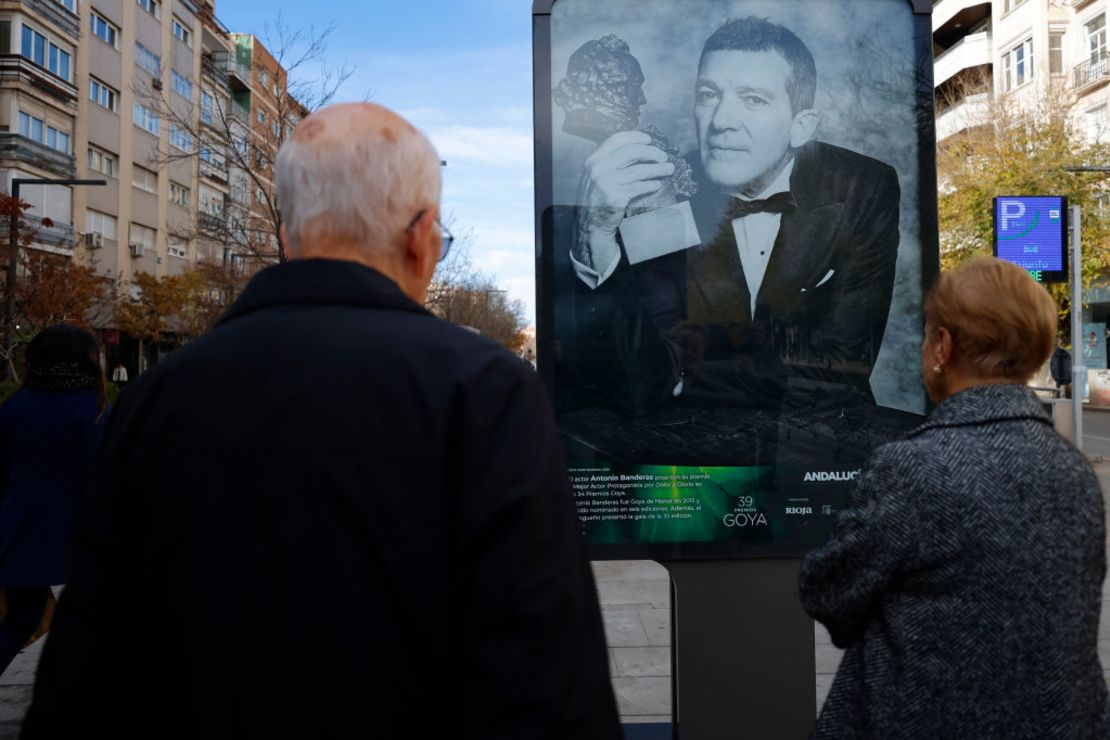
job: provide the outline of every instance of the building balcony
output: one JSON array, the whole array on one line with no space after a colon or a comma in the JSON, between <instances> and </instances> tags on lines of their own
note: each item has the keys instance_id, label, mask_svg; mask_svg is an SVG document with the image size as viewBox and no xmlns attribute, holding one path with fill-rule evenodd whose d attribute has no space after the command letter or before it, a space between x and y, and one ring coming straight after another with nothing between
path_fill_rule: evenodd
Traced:
<instances>
[{"instance_id":1,"label":"building balcony","mask_svg":"<svg viewBox=\"0 0 1110 740\"><path fill-rule=\"evenodd\" d=\"M76 178L76 161L74 156L63 153L20 135L12 133L0 133L0 162L18 162L47 172L60 178Z\"/></svg>"},{"instance_id":2,"label":"building balcony","mask_svg":"<svg viewBox=\"0 0 1110 740\"><path fill-rule=\"evenodd\" d=\"M933 39L943 47L947 48L979 23L991 17L991 3L983 0L940 0L934 3L932 16Z\"/></svg>"},{"instance_id":3,"label":"building balcony","mask_svg":"<svg viewBox=\"0 0 1110 740\"><path fill-rule=\"evenodd\" d=\"M20 2L12 0L0 0L0 11L19 11L25 9L30 10L37 18L51 24L77 42L80 38L80 20L78 16L52 0L24 0Z\"/></svg>"},{"instance_id":4,"label":"building balcony","mask_svg":"<svg viewBox=\"0 0 1110 740\"><path fill-rule=\"evenodd\" d=\"M77 232L71 224L63 224L52 221L51 226L45 226L41 217L31 213L24 213L20 220L21 229L25 232L34 232L34 237L30 244L52 248L46 251L59 252L73 251L77 242ZM9 231L9 218L0 216L0 232L5 235L5 244Z\"/></svg>"},{"instance_id":5,"label":"building balcony","mask_svg":"<svg viewBox=\"0 0 1110 740\"><path fill-rule=\"evenodd\" d=\"M224 216L214 215L202 211L198 213L198 226L202 235L209 235L209 236L222 234L226 229L226 224Z\"/></svg>"},{"instance_id":6,"label":"building balcony","mask_svg":"<svg viewBox=\"0 0 1110 740\"><path fill-rule=\"evenodd\" d=\"M228 171L226 163L221 164L216 162L200 160L199 165L200 175L221 183L226 183L228 179Z\"/></svg>"},{"instance_id":7,"label":"building balcony","mask_svg":"<svg viewBox=\"0 0 1110 740\"><path fill-rule=\"evenodd\" d=\"M226 64L222 64L217 60L213 54L205 52L202 56L202 75L214 81L219 89L225 89L228 85L228 76Z\"/></svg>"},{"instance_id":8,"label":"building balcony","mask_svg":"<svg viewBox=\"0 0 1110 740\"><path fill-rule=\"evenodd\" d=\"M232 86L247 90L251 89L251 65L238 60L233 52L214 52L212 56L215 63L225 71L229 82Z\"/></svg>"},{"instance_id":9,"label":"building balcony","mask_svg":"<svg viewBox=\"0 0 1110 740\"><path fill-rule=\"evenodd\" d=\"M936 133L938 142L947 138L962 131L981 125L987 122L991 97L990 93L981 93L969 95L936 116Z\"/></svg>"},{"instance_id":10,"label":"building balcony","mask_svg":"<svg viewBox=\"0 0 1110 740\"><path fill-rule=\"evenodd\" d=\"M1093 60L1086 61L1076 66L1073 70L1073 85L1076 93L1084 94L1110 81L1110 54Z\"/></svg>"},{"instance_id":11,"label":"building balcony","mask_svg":"<svg viewBox=\"0 0 1110 740\"><path fill-rule=\"evenodd\" d=\"M11 81L23 83L65 103L75 104L77 100L77 89L75 85L34 64L29 60L19 55L11 54L0 54L0 82Z\"/></svg>"},{"instance_id":12,"label":"building balcony","mask_svg":"<svg viewBox=\"0 0 1110 740\"><path fill-rule=\"evenodd\" d=\"M934 59L934 85L938 86L954 76L962 70L992 64L992 47L991 34L986 31L968 35Z\"/></svg>"},{"instance_id":13,"label":"building balcony","mask_svg":"<svg viewBox=\"0 0 1110 740\"><path fill-rule=\"evenodd\" d=\"M227 109L231 117L249 126L251 118L249 107L233 102L229 102Z\"/></svg>"}]
</instances>

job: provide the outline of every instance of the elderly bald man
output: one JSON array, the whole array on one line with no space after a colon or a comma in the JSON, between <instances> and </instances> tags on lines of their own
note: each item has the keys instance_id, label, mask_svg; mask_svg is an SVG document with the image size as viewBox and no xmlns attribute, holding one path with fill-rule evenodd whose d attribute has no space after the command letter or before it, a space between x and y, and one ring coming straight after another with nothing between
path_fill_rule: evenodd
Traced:
<instances>
[{"instance_id":1,"label":"elderly bald man","mask_svg":"<svg viewBox=\"0 0 1110 740\"><path fill-rule=\"evenodd\" d=\"M431 143L403 119L376 105L337 105L307 117L278 155L276 177L290 262L261 271L210 334L173 355L128 387L110 420L96 494L85 511L72 572L43 655L23 738L192 738L207 740L354 738L620 738L594 584L581 544L557 433L542 385L528 366L479 336L436 319L420 306L445 243L439 223L440 163Z\"/></svg>"}]
</instances>

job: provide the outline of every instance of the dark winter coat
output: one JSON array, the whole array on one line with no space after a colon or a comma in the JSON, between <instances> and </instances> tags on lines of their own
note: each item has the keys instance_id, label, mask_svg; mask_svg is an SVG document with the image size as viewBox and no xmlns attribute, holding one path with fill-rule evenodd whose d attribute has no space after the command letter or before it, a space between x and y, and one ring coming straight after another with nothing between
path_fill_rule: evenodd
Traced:
<instances>
[{"instance_id":1,"label":"dark winter coat","mask_svg":"<svg viewBox=\"0 0 1110 740\"><path fill-rule=\"evenodd\" d=\"M835 644L847 649L815 729L817 738L883 738L1069 739L1110 737L1107 691L1097 652L1099 618L1106 565L1103 498L1095 475L1083 455L1057 434L1033 392L1019 385L987 385L959 392L940 404L926 422L902 440L876 450L848 507L841 513L832 540L803 560L800 595L807 611L827 626Z\"/></svg>"},{"instance_id":2,"label":"dark winter coat","mask_svg":"<svg viewBox=\"0 0 1110 740\"><path fill-rule=\"evenodd\" d=\"M0 569L0 586L57 585L67 582L69 557L79 504L89 489L93 466L101 438L101 410L95 391L50 392L21 388L0 406Z\"/></svg>"},{"instance_id":3,"label":"dark winter coat","mask_svg":"<svg viewBox=\"0 0 1110 740\"><path fill-rule=\"evenodd\" d=\"M431 316L381 274L350 262L313 260L284 263L258 274L217 328L133 382L122 395L106 434L103 470L88 521L81 524L76 575L62 595L22 737L233 740L331 738L620 738L594 581L581 541L557 431L542 382L529 366L488 340Z\"/></svg>"}]
</instances>

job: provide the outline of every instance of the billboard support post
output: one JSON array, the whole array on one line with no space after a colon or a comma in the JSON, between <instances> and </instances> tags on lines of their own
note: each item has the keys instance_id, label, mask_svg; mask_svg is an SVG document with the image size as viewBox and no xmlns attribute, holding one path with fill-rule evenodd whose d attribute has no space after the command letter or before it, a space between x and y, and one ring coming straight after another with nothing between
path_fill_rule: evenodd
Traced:
<instances>
[{"instance_id":1,"label":"billboard support post","mask_svg":"<svg viewBox=\"0 0 1110 740\"><path fill-rule=\"evenodd\" d=\"M1073 378L1072 387L1074 445L1082 452L1083 448L1083 432L1082 409L1084 381L1086 373L1082 349L1082 329L1081 212L1080 206L1072 205L1071 210L1071 244L1072 248L1071 303L1071 328L1073 360L1072 365Z\"/></svg>"}]
</instances>

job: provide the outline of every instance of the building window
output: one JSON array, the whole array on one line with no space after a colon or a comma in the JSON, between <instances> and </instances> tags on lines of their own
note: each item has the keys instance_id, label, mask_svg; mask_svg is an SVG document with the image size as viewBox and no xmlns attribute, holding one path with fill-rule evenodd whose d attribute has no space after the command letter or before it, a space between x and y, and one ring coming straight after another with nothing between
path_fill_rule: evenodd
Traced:
<instances>
[{"instance_id":1,"label":"building window","mask_svg":"<svg viewBox=\"0 0 1110 740\"><path fill-rule=\"evenodd\" d=\"M265 112L260 109L257 112L257 122L260 124L265 124L266 120Z\"/></svg>"},{"instance_id":2,"label":"building window","mask_svg":"<svg viewBox=\"0 0 1110 740\"><path fill-rule=\"evenodd\" d=\"M199 204L199 210L206 214L217 217L223 217L225 194L201 184L198 192L200 200Z\"/></svg>"},{"instance_id":3,"label":"building window","mask_svg":"<svg viewBox=\"0 0 1110 740\"><path fill-rule=\"evenodd\" d=\"M272 124L271 128L274 138L280 140L281 136L281 128L278 122L274 121Z\"/></svg>"},{"instance_id":4,"label":"building window","mask_svg":"<svg viewBox=\"0 0 1110 740\"><path fill-rule=\"evenodd\" d=\"M46 126L46 145L51 148L66 154L70 154L70 142L71 138L69 134L61 131L50 126Z\"/></svg>"},{"instance_id":5,"label":"building window","mask_svg":"<svg viewBox=\"0 0 1110 740\"><path fill-rule=\"evenodd\" d=\"M153 251L155 247L156 231L148 227L132 222L130 226L130 233L129 244L137 244L142 246L144 250L148 250Z\"/></svg>"},{"instance_id":6,"label":"building window","mask_svg":"<svg viewBox=\"0 0 1110 740\"><path fill-rule=\"evenodd\" d=\"M170 186L170 198L173 203L186 208L190 206L191 202L191 193L189 188L171 181Z\"/></svg>"},{"instance_id":7,"label":"building window","mask_svg":"<svg viewBox=\"0 0 1110 740\"><path fill-rule=\"evenodd\" d=\"M60 5L66 9L70 12L76 14L76 0L55 0L56 3Z\"/></svg>"},{"instance_id":8,"label":"building window","mask_svg":"<svg viewBox=\"0 0 1110 740\"><path fill-rule=\"evenodd\" d=\"M213 122L213 118L214 98L208 93L202 90L201 94L200 117L202 123L211 125Z\"/></svg>"},{"instance_id":9,"label":"building window","mask_svg":"<svg viewBox=\"0 0 1110 740\"><path fill-rule=\"evenodd\" d=\"M169 236L168 239L168 248L167 250L169 255L183 258L187 257L187 244L177 237Z\"/></svg>"},{"instance_id":10,"label":"building window","mask_svg":"<svg viewBox=\"0 0 1110 740\"><path fill-rule=\"evenodd\" d=\"M190 29L177 18L175 17L172 22L172 29L174 37L179 40L187 46L191 48L191 43L192 33Z\"/></svg>"},{"instance_id":11,"label":"building window","mask_svg":"<svg viewBox=\"0 0 1110 740\"><path fill-rule=\"evenodd\" d=\"M53 43L48 41L45 36L24 23L22 27L22 37L21 52L22 56L66 81L70 81L71 59L71 54Z\"/></svg>"},{"instance_id":12,"label":"building window","mask_svg":"<svg viewBox=\"0 0 1110 740\"><path fill-rule=\"evenodd\" d=\"M1087 139L1091 144L1099 144L1106 140L1106 126L1108 121L1107 114L1107 105L1103 104L1087 111L1085 115L1085 131Z\"/></svg>"},{"instance_id":13,"label":"building window","mask_svg":"<svg viewBox=\"0 0 1110 740\"><path fill-rule=\"evenodd\" d=\"M160 18L160 7L161 3L157 0L137 0L138 5L156 18Z\"/></svg>"},{"instance_id":14,"label":"building window","mask_svg":"<svg viewBox=\"0 0 1110 740\"><path fill-rule=\"evenodd\" d=\"M135 45L136 55L136 64L156 77L160 77L160 56L147 49L140 42L136 41Z\"/></svg>"},{"instance_id":15,"label":"building window","mask_svg":"<svg viewBox=\"0 0 1110 740\"><path fill-rule=\"evenodd\" d=\"M264 87L268 86L269 80L268 73L263 69L259 69L259 80L262 86Z\"/></svg>"},{"instance_id":16,"label":"building window","mask_svg":"<svg viewBox=\"0 0 1110 740\"><path fill-rule=\"evenodd\" d=\"M1097 17L1085 25L1086 33L1087 32L1089 61L1092 66L1099 64L1105 60L1107 43L1106 32L1105 13Z\"/></svg>"},{"instance_id":17,"label":"building window","mask_svg":"<svg viewBox=\"0 0 1110 740\"><path fill-rule=\"evenodd\" d=\"M174 125L170 127L169 136L170 144L176 148L184 152L192 152L192 137L190 133Z\"/></svg>"},{"instance_id":18,"label":"building window","mask_svg":"<svg viewBox=\"0 0 1110 740\"><path fill-rule=\"evenodd\" d=\"M1003 55L1003 67L1005 82L1005 89L1009 91L1018 87L1033 79L1034 68L1033 63L1033 42L1030 38L1012 48Z\"/></svg>"},{"instance_id":19,"label":"building window","mask_svg":"<svg viewBox=\"0 0 1110 740\"><path fill-rule=\"evenodd\" d=\"M157 113L146 108L139 101L135 101L134 105L133 116L134 123L150 133L157 135L160 133L160 119Z\"/></svg>"},{"instance_id":20,"label":"building window","mask_svg":"<svg viewBox=\"0 0 1110 740\"><path fill-rule=\"evenodd\" d=\"M158 177L157 173L137 165L133 165L132 170L132 186L150 193L157 193L158 181Z\"/></svg>"},{"instance_id":21,"label":"building window","mask_svg":"<svg viewBox=\"0 0 1110 740\"><path fill-rule=\"evenodd\" d=\"M19 117L19 135L67 154L70 153L71 135L46 124L42 119L20 112Z\"/></svg>"},{"instance_id":22,"label":"building window","mask_svg":"<svg viewBox=\"0 0 1110 740\"><path fill-rule=\"evenodd\" d=\"M113 47L117 48L117 42L119 30L116 26L94 11L90 11L90 30L92 34Z\"/></svg>"},{"instance_id":23,"label":"building window","mask_svg":"<svg viewBox=\"0 0 1110 740\"><path fill-rule=\"evenodd\" d=\"M1004 0L1004 13L1007 13L1021 5L1026 1L1024 0Z\"/></svg>"},{"instance_id":24,"label":"building window","mask_svg":"<svg viewBox=\"0 0 1110 740\"><path fill-rule=\"evenodd\" d=\"M188 100L192 101L193 89L193 85L192 81L175 70L171 70L171 83L174 90L180 95Z\"/></svg>"},{"instance_id":25,"label":"building window","mask_svg":"<svg viewBox=\"0 0 1110 740\"><path fill-rule=\"evenodd\" d=\"M93 147L88 147L88 169L112 177L118 177L118 158L114 155Z\"/></svg>"},{"instance_id":26,"label":"building window","mask_svg":"<svg viewBox=\"0 0 1110 740\"><path fill-rule=\"evenodd\" d=\"M264 191L260 188L256 188L255 193L255 205L264 205L267 203Z\"/></svg>"},{"instance_id":27,"label":"building window","mask_svg":"<svg viewBox=\"0 0 1110 740\"><path fill-rule=\"evenodd\" d=\"M113 112L117 112L118 106L119 93L115 90L95 78L90 77L89 99L106 109Z\"/></svg>"},{"instance_id":28,"label":"building window","mask_svg":"<svg viewBox=\"0 0 1110 740\"><path fill-rule=\"evenodd\" d=\"M1064 37L1064 32L1050 32L1049 37L1049 72L1053 75L1060 75L1064 74L1064 60L1063 51L1064 45L1063 41Z\"/></svg>"},{"instance_id":29,"label":"building window","mask_svg":"<svg viewBox=\"0 0 1110 740\"><path fill-rule=\"evenodd\" d=\"M115 216L92 210L86 210L86 232L101 234L103 238L113 240L117 239L117 220Z\"/></svg>"}]
</instances>

